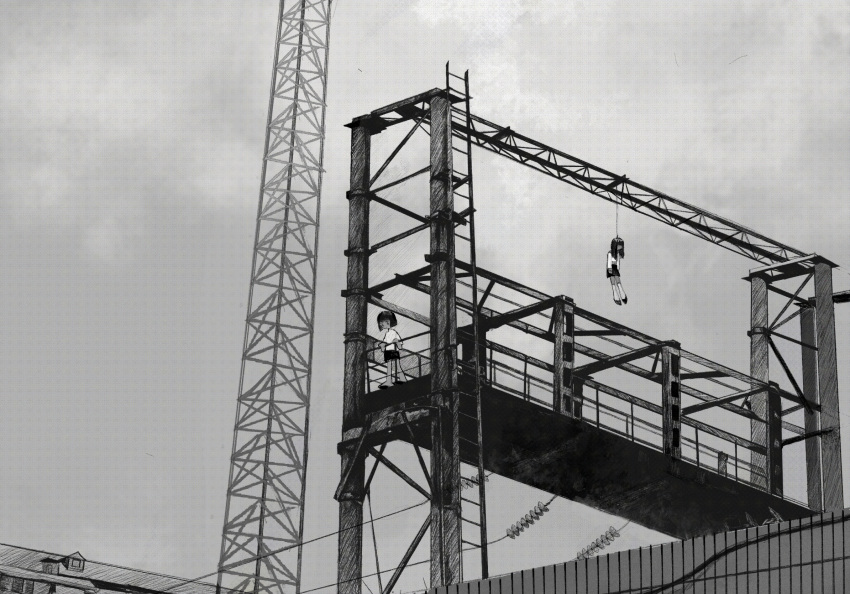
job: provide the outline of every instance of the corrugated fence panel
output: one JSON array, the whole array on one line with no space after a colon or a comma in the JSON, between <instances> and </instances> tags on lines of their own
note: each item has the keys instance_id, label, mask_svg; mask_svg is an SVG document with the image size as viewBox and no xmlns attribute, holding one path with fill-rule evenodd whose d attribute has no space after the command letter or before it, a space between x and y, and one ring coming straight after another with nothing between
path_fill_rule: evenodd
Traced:
<instances>
[{"instance_id":1,"label":"corrugated fence panel","mask_svg":"<svg viewBox=\"0 0 850 594\"><path fill-rule=\"evenodd\" d=\"M811 531L812 537L812 589L816 592L824 592L823 573L823 562L824 558L823 543L823 527L819 521L818 523L812 525Z\"/></svg>"},{"instance_id":2,"label":"corrugated fence panel","mask_svg":"<svg viewBox=\"0 0 850 594\"><path fill-rule=\"evenodd\" d=\"M584 559L576 562L576 592L579 594L585 594L587 591L587 576L589 559Z\"/></svg>"},{"instance_id":3,"label":"corrugated fence panel","mask_svg":"<svg viewBox=\"0 0 850 594\"><path fill-rule=\"evenodd\" d=\"M560 564L555 566L555 578L554 582L555 586L555 593L562 593L567 592L566 579L566 564Z\"/></svg>"},{"instance_id":4,"label":"corrugated fence panel","mask_svg":"<svg viewBox=\"0 0 850 594\"><path fill-rule=\"evenodd\" d=\"M511 592L514 594L522 594L522 578L523 580L522 572L512 573L511 586Z\"/></svg>"},{"instance_id":5,"label":"corrugated fence panel","mask_svg":"<svg viewBox=\"0 0 850 594\"><path fill-rule=\"evenodd\" d=\"M566 576L565 574L566 592L568 594L577 594L578 574L578 567L584 563L580 561L578 562L569 562L565 564Z\"/></svg>"},{"instance_id":6,"label":"corrugated fence panel","mask_svg":"<svg viewBox=\"0 0 850 594\"><path fill-rule=\"evenodd\" d=\"M622 555L619 553L613 553L608 556L608 584L609 592L617 592L621 590L620 578L621 572L620 565L622 561Z\"/></svg>"},{"instance_id":7,"label":"corrugated fence panel","mask_svg":"<svg viewBox=\"0 0 850 594\"><path fill-rule=\"evenodd\" d=\"M593 557L586 560L587 562L583 587L578 590L583 594L590 592L596 592L598 588L597 580L598 576L598 558Z\"/></svg>"},{"instance_id":8,"label":"corrugated fence panel","mask_svg":"<svg viewBox=\"0 0 850 594\"><path fill-rule=\"evenodd\" d=\"M628 552L628 585L631 591L637 592L641 592L641 553L642 549L633 549Z\"/></svg>"},{"instance_id":9,"label":"corrugated fence panel","mask_svg":"<svg viewBox=\"0 0 850 594\"><path fill-rule=\"evenodd\" d=\"M841 521L835 525L835 539L840 545L836 547L836 554L841 560L837 565L835 569L835 592L846 592L850 587L850 581L847 580L848 565L847 558L848 548L846 543L847 535L846 530L848 518L846 512L841 512Z\"/></svg>"},{"instance_id":10,"label":"corrugated fence panel","mask_svg":"<svg viewBox=\"0 0 850 594\"><path fill-rule=\"evenodd\" d=\"M609 594L610 590L610 573L609 564L610 566L612 556L604 555L598 558L597 568L598 572L597 582L598 584L598 594Z\"/></svg>"},{"instance_id":11,"label":"corrugated fence panel","mask_svg":"<svg viewBox=\"0 0 850 594\"><path fill-rule=\"evenodd\" d=\"M730 593L734 591L734 580L730 581L728 577L732 573L729 561L726 542L727 533L719 533L714 535L713 571L717 591ZM711 558L705 560L710 563Z\"/></svg>"}]
</instances>

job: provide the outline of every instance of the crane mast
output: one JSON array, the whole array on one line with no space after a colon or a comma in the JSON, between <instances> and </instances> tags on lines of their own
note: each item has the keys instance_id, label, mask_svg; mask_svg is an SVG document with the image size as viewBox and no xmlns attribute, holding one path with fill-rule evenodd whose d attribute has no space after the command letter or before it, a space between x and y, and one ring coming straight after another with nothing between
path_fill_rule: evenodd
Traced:
<instances>
[{"instance_id":1,"label":"crane mast","mask_svg":"<svg viewBox=\"0 0 850 594\"><path fill-rule=\"evenodd\" d=\"M320 202L322 181L328 48L331 0L281 2L277 28L248 304L233 443L216 590L278 594L300 591L301 560L310 396Z\"/></svg>"}]
</instances>

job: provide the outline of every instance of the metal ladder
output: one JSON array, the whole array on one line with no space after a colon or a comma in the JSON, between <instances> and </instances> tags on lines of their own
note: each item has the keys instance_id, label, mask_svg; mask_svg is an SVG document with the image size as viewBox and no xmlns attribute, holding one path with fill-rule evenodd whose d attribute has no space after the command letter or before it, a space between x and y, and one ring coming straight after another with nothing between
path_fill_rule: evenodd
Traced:
<instances>
[{"instance_id":1,"label":"metal ladder","mask_svg":"<svg viewBox=\"0 0 850 594\"><path fill-rule=\"evenodd\" d=\"M475 434L475 441L460 437L460 445L477 463L477 475L462 480L461 507L461 524L469 524L479 529L479 542L462 539L462 543L479 549L481 554L481 568L482 578L488 578L487 528L486 519L485 477L482 446L481 397L482 363L479 356L479 317L476 261L471 138L467 133L465 141L452 136L453 163L452 186L456 203L455 208L467 222L469 231L470 258L473 309L472 316L472 358L464 363L459 363L459 370L463 376L475 378L471 394L468 387L459 391L459 434L464 435ZM451 107L451 117L452 129L456 124L471 130L469 83L468 70L462 77L451 73L447 62L446 67L446 91ZM477 507L477 517L473 519L469 515L474 515Z\"/></svg>"}]
</instances>

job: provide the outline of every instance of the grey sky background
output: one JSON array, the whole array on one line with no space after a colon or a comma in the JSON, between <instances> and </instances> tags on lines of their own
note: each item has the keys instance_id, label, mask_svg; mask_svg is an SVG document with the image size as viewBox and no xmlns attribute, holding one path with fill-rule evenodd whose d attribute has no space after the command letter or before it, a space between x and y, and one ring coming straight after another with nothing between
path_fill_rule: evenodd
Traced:
<instances>
[{"instance_id":1,"label":"grey sky background","mask_svg":"<svg viewBox=\"0 0 850 594\"><path fill-rule=\"evenodd\" d=\"M218 557L234 416L278 4L274 1L5 2L0 10L0 541L188 577L213 571ZM306 538L335 530L341 396L343 308L349 140L344 123L375 108L443 84L445 63L470 72L474 113L642 183L739 222L785 243L847 265L850 168L850 8L846 2L580 2L505 0L411 2L336 0L331 31ZM755 263L621 208L619 228L628 248L623 279L631 297L627 309L613 305L602 262L614 228L614 206L488 155L476 160L479 264L550 294L569 294L579 305L742 371L748 370L749 285L741 279ZM492 552L495 573L562 561L619 520L558 499L549 515L519 540L500 543ZM493 534L499 534L544 496L495 481ZM335 581L334 537L305 548L304 590ZM838 305L840 391L848 394L848 311ZM666 541L665 536L630 525L613 549ZM850 274L836 270L835 290L848 290ZM422 586L416 573L399 585L406 590ZM843 395L845 436L850 407ZM799 484L786 489L805 498Z\"/></svg>"}]
</instances>

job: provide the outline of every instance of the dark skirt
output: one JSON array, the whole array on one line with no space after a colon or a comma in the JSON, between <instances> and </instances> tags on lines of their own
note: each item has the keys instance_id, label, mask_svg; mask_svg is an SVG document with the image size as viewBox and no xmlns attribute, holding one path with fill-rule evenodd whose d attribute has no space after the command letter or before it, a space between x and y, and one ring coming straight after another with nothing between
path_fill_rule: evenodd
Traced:
<instances>
[{"instance_id":1,"label":"dark skirt","mask_svg":"<svg viewBox=\"0 0 850 594\"><path fill-rule=\"evenodd\" d=\"M400 356L399 351L395 350L386 350L385 352L384 350L384 355L385 361L395 360L399 360Z\"/></svg>"}]
</instances>

